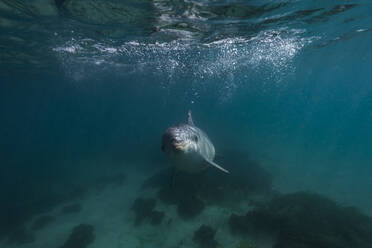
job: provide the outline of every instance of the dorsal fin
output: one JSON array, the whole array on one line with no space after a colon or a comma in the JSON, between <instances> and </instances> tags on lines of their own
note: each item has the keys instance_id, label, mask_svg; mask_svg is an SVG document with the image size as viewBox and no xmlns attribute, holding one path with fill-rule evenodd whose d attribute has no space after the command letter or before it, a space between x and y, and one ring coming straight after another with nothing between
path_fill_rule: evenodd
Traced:
<instances>
[{"instance_id":1,"label":"dorsal fin","mask_svg":"<svg viewBox=\"0 0 372 248\"><path fill-rule=\"evenodd\" d=\"M189 110L188 113L188 124L194 126L195 126L193 121L192 116L191 110Z\"/></svg>"}]
</instances>

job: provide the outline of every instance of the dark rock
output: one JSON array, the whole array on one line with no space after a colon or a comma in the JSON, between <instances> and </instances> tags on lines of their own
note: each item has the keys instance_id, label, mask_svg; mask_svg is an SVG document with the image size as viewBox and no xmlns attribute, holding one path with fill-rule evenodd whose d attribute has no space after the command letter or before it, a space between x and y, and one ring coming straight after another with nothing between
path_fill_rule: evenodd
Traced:
<instances>
[{"instance_id":1,"label":"dark rock","mask_svg":"<svg viewBox=\"0 0 372 248\"><path fill-rule=\"evenodd\" d=\"M56 220L57 219L53 216L48 215L45 215L38 217L33 223L31 227L32 230L35 231L45 228L48 225Z\"/></svg>"},{"instance_id":2,"label":"dark rock","mask_svg":"<svg viewBox=\"0 0 372 248\"><path fill-rule=\"evenodd\" d=\"M164 217L164 212L154 210L152 211L151 212L149 217L150 219L150 223L153 225L159 225L162 221Z\"/></svg>"},{"instance_id":3,"label":"dark rock","mask_svg":"<svg viewBox=\"0 0 372 248\"><path fill-rule=\"evenodd\" d=\"M8 242L9 244L20 245L31 243L35 241L35 240L34 236L30 233L28 233L26 229L23 227L20 228L14 231L10 234L8 238Z\"/></svg>"},{"instance_id":4,"label":"dark rock","mask_svg":"<svg viewBox=\"0 0 372 248\"><path fill-rule=\"evenodd\" d=\"M230 229L233 233L245 235L251 232L262 232L277 237L275 248L293 247L310 248L328 247L333 248L361 247L363 248L372 247L372 218L363 214L356 209L343 207L331 200L319 195L307 192L296 193L284 195L274 198L263 206L259 207L243 216L232 215L229 221Z\"/></svg>"},{"instance_id":5,"label":"dark rock","mask_svg":"<svg viewBox=\"0 0 372 248\"><path fill-rule=\"evenodd\" d=\"M273 176L263 167L258 163L251 160L243 152L229 151L226 152L222 151L225 160L219 163L224 164L229 164L232 169L228 175L216 169L211 167L199 174L191 174L180 172L176 173L173 187L171 187L172 169L170 168L159 172L147 179L142 186L144 188L153 188L158 189L158 198L167 204L174 204L178 205L180 201L186 195L192 195L197 196L206 201L218 204L228 201L246 200L258 194L262 195L271 194L272 188ZM217 158L217 163L219 162Z\"/></svg>"},{"instance_id":6,"label":"dark rock","mask_svg":"<svg viewBox=\"0 0 372 248\"><path fill-rule=\"evenodd\" d=\"M194 232L193 241L197 243L202 248L215 248L219 245L218 244L216 240L214 240L214 235L215 237L216 230L206 225L202 225L198 230Z\"/></svg>"},{"instance_id":7,"label":"dark rock","mask_svg":"<svg viewBox=\"0 0 372 248\"><path fill-rule=\"evenodd\" d=\"M234 214L232 214L229 219L229 223L230 229L233 234L247 234L249 231L249 223L246 218L246 216L241 216Z\"/></svg>"},{"instance_id":8,"label":"dark rock","mask_svg":"<svg viewBox=\"0 0 372 248\"><path fill-rule=\"evenodd\" d=\"M204 202L198 197L195 194L202 180L195 180L195 178L203 177L203 175L192 175L184 173L177 173L177 181L174 186L175 187L170 187L169 183L164 183L160 188L157 195L160 200L166 204L177 205L177 209L178 213L181 217L186 219L194 217L201 213L205 206ZM147 181L146 187L153 184L155 182L159 182L162 180L155 179L156 177L155 175L151 180ZM157 176L161 177L170 174L162 172L164 173ZM165 180L171 179L167 179L163 178Z\"/></svg>"},{"instance_id":9,"label":"dark rock","mask_svg":"<svg viewBox=\"0 0 372 248\"><path fill-rule=\"evenodd\" d=\"M67 0L55 0L55 4L58 10L59 9L63 6L63 3Z\"/></svg>"},{"instance_id":10,"label":"dark rock","mask_svg":"<svg viewBox=\"0 0 372 248\"><path fill-rule=\"evenodd\" d=\"M135 212L135 225L137 225L141 224L144 219L149 218L151 219L151 217L153 214L153 209L154 209L156 205L156 201L155 199L147 198L149 199L143 198L137 198L134 203L131 209ZM155 219L158 218L160 217L155 217Z\"/></svg>"},{"instance_id":11,"label":"dark rock","mask_svg":"<svg viewBox=\"0 0 372 248\"><path fill-rule=\"evenodd\" d=\"M82 209L81 205L79 204L70 204L72 205L68 205L62 208L61 212L64 214L68 214L77 213L81 211Z\"/></svg>"},{"instance_id":12,"label":"dark rock","mask_svg":"<svg viewBox=\"0 0 372 248\"><path fill-rule=\"evenodd\" d=\"M94 227L91 225L85 224L81 224L79 225L74 227L68 239L60 248L84 248L86 247L94 241L95 237L94 232Z\"/></svg>"},{"instance_id":13,"label":"dark rock","mask_svg":"<svg viewBox=\"0 0 372 248\"><path fill-rule=\"evenodd\" d=\"M177 207L178 213L181 217L186 219L195 217L201 213L205 207L205 204L197 197L192 195L190 196L185 195L177 204Z\"/></svg>"},{"instance_id":14,"label":"dark rock","mask_svg":"<svg viewBox=\"0 0 372 248\"><path fill-rule=\"evenodd\" d=\"M193 218L202 212L205 206L205 203L224 204L228 201L236 203L239 200L252 200L252 205L258 205L270 198L273 193L272 188L272 182L273 178L270 173L257 163L247 159L246 154L233 151L229 151L224 154L225 159L232 168L231 174L221 173L221 171L211 167L201 173L195 174L190 174L182 172L178 172L175 176L175 181L173 186L170 185L172 174L172 168L166 169L157 173L146 180L141 187L146 188L153 188L158 189L157 196L163 203L177 206L178 214L183 218ZM262 199L256 197L263 195Z\"/></svg>"}]
</instances>

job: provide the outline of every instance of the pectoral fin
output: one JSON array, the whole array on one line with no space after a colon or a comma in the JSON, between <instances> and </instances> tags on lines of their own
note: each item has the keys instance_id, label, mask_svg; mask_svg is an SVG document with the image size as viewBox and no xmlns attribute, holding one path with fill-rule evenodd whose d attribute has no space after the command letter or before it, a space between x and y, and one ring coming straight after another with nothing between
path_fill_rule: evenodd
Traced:
<instances>
[{"instance_id":1,"label":"pectoral fin","mask_svg":"<svg viewBox=\"0 0 372 248\"><path fill-rule=\"evenodd\" d=\"M212 161L205 159L206 162L211 165L226 173L231 173L229 171L223 168L217 164Z\"/></svg>"}]
</instances>

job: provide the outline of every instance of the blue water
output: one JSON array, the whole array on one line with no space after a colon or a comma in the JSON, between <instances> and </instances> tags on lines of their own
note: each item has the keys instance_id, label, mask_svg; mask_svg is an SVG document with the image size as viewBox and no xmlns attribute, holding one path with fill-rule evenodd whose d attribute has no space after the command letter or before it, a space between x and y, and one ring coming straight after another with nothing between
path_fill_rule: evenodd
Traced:
<instances>
[{"instance_id":1,"label":"blue water","mask_svg":"<svg viewBox=\"0 0 372 248\"><path fill-rule=\"evenodd\" d=\"M208 133L219 155L233 151L259 163L273 175L273 188L283 193L295 192L302 190L319 193L345 205L356 206L368 215L372 215L372 90L371 79L372 47L371 4L367 1L136 1L129 3L122 1L31 1L27 3L2 0L0 4L0 74L1 78L0 95L0 162L1 222L0 233L4 237L34 215L47 211L65 200L67 192L88 184L103 171L125 168L148 172L168 165L160 149L160 139L164 130L171 125L186 121L187 110L192 110L195 123ZM233 173L235 167L226 159L222 159L223 165Z\"/></svg>"}]
</instances>

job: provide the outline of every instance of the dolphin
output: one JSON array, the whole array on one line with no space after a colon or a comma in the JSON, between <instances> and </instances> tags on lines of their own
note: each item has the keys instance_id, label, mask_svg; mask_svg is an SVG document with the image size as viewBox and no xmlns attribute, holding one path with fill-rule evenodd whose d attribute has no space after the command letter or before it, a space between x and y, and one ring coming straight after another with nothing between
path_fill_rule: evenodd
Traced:
<instances>
[{"instance_id":1,"label":"dolphin","mask_svg":"<svg viewBox=\"0 0 372 248\"><path fill-rule=\"evenodd\" d=\"M198 173L210 166L212 166L226 173L230 172L214 162L213 161L215 157L215 149L205 132L203 132L200 128L196 127L193 121L191 111L188 111L188 117L187 124L178 124L178 125L169 127L162 136L162 143L161 150L165 153L171 164L176 170L192 173Z\"/></svg>"}]
</instances>

